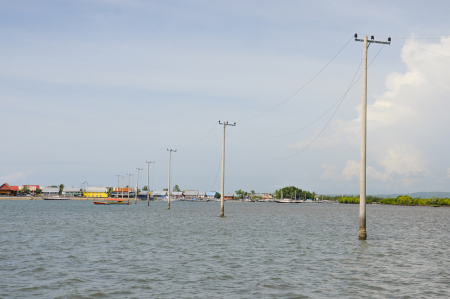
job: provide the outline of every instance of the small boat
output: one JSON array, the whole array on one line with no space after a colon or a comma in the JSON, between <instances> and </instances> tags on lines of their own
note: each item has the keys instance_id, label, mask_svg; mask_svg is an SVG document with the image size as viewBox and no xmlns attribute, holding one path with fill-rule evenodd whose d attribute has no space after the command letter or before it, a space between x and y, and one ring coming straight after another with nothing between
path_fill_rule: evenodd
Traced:
<instances>
[{"instance_id":1,"label":"small boat","mask_svg":"<svg viewBox=\"0 0 450 299\"><path fill-rule=\"evenodd\" d=\"M59 195L55 195L51 196L42 196L43 200L69 200L72 198L68 197L64 197Z\"/></svg>"},{"instance_id":2,"label":"small boat","mask_svg":"<svg viewBox=\"0 0 450 299\"><path fill-rule=\"evenodd\" d=\"M129 203L124 201L126 200L125 199L109 198L104 198L103 201L94 201L94 204L97 205L129 205Z\"/></svg>"}]
</instances>

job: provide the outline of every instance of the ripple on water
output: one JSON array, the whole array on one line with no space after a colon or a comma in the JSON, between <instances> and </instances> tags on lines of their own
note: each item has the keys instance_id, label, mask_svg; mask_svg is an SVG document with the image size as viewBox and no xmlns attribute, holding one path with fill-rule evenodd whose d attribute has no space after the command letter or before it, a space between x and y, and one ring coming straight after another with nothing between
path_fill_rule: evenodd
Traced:
<instances>
[{"instance_id":1,"label":"ripple on water","mask_svg":"<svg viewBox=\"0 0 450 299\"><path fill-rule=\"evenodd\" d=\"M173 202L169 212L164 202L152 202L150 208L144 203L121 207L98 207L87 201L48 202L42 201L0 201L2 234L0 234L0 298L275 298L324 298L328 297L351 298L450 298L450 266L448 233L450 209L437 209L422 207L367 206L368 241L358 241L358 205L322 205L318 204L284 205L260 203L226 203L227 218L216 217L220 208L218 203L191 203Z\"/></svg>"}]
</instances>

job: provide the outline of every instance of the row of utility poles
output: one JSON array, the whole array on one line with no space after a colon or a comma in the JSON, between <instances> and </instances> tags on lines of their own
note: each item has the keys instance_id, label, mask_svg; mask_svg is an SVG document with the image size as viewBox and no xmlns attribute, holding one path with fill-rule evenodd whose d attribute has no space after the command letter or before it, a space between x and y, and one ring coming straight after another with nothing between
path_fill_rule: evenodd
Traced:
<instances>
[{"instance_id":1,"label":"row of utility poles","mask_svg":"<svg viewBox=\"0 0 450 299\"><path fill-rule=\"evenodd\" d=\"M223 133L222 156L222 169L221 192L221 206L220 217L225 217L224 210L224 204L225 182L225 139L226 135L225 132L226 126L236 126L236 123L232 124L225 122L221 122L219 119L219 124L223 126ZM171 184L171 156L172 152L177 152L177 149L172 149L166 148L169 153L168 181L168 187L167 200L168 204L167 209L170 209ZM155 161L146 161L147 165L147 203L149 207L150 198L149 194L150 190L149 177L149 167L150 163L155 163ZM139 172L143 168L136 168L137 170L136 190L135 195L135 205L137 202L137 194L139 178ZM130 177L132 174L128 174L128 203L129 201L129 191ZM124 176L122 176L122 199L123 197L123 180ZM120 175L117 175L118 179L118 193L119 191L119 181Z\"/></svg>"},{"instance_id":2,"label":"row of utility poles","mask_svg":"<svg viewBox=\"0 0 450 299\"><path fill-rule=\"evenodd\" d=\"M387 42L381 41L376 41L372 35L370 41L366 35L363 39L358 39L355 33L355 41L363 42L364 46L363 59L363 81L362 110L361 150L361 162L360 185L360 218L359 239L364 240L367 238L366 223L366 162L367 128L367 54L369 46L373 43L384 44L390 45L392 39L389 37ZM237 123L231 124L227 122L221 122L219 119L219 124L223 126L222 162L221 198L221 206L220 217L225 217L224 210L225 176L225 130L226 126L235 126ZM168 193L167 197L168 205L167 209L170 209L170 202L171 188L170 184L171 176L171 153L178 151L168 148L169 154L168 185ZM143 170L141 168L137 168L137 173L136 192L138 187L139 174L139 170ZM148 179L147 189L147 202L149 206L149 178ZM147 178L149 175L149 164L156 162L146 161L148 170ZM123 197L123 177L122 175L122 199ZM119 184L119 179L120 175L117 175L118 179L118 186ZM128 174L128 182L131 174Z\"/></svg>"}]
</instances>

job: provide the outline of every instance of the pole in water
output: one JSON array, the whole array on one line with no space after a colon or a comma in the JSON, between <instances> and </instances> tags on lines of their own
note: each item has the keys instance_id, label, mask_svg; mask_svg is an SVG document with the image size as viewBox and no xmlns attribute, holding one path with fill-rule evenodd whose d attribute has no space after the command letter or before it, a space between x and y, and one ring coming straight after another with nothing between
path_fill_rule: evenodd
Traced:
<instances>
[{"instance_id":1,"label":"pole in water","mask_svg":"<svg viewBox=\"0 0 450 299\"><path fill-rule=\"evenodd\" d=\"M230 126L236 126L236 123L232 124L228 124L228 122L224 122L222 123L219 119L219 124L223 125L223 136L222 155L222 171L221 190L221 208L220 217L225 217L224 212L224 189L225 171L225 128L227 125Z\"/></svg>"},{"instance_id":2,"label":"pole in water","mask_svg":"<svg viewBox=\"0 0 450 299\"><path fill-rule=\"evenodd\" d=\"M139 171L144 169L139 168L136 168L137 170L137 179L136 183L135 198L135 205L137 202L138 189L139 175Z\"/></svg>"},{"instance_id":3,"label":"pole in water","mask_svg":"<svg viewBox=\"0 0 450 299\"><path fill-rule=\"evenodd\" d=\"M148 170L147 175L147 203L149 207L149 198L150 198L149 194L150 190L149 181L149 164L151 163L155 163L155 161L151 162L152 161L146 161Z\"/></svg>"},{"instance_id":4,"label":"pole in water","mask_svg":"<svg viewBox=\"0 0 450 299\"><path fill-rule=\"evenodd\" d=\"M133 174L127 174L128 176L128 180L127 193L128 203L129 205L129 200L130 186L130 176Z\"/></svg>"},{"instance_id":5,"label":"pole in water","mask_svg":"<svg viewBox=\"0 0 450 299\"><path fill-rule=\"evenodd\" d=\"M171 171L171 152L177 152L177 150L167 149L168 152L169 150L169 167L168 184L168 209L170 209L170 187Z\"/></svg>"},{"instance_id":6,"label":"pole in water","mask_svg":"<svg viewBox=\"0 0 450 299\"><path fill-rule=\"evenodd\" d=\"M359 239L362 240L367 240L366 221L366 149L367 141L366 143L367 133L367 50L371 43L375 43L386 44L390 45L391 39L389 36L388 42L375 41L373 35L369 41L367 36L364 36L364 39L357 39L357 34L355 34L355 41L363 42L364 46L363 61L363 81L362 110L362 119L361 142L361 162L360 185L360 216Z\"/></svg>"}]
</instances>

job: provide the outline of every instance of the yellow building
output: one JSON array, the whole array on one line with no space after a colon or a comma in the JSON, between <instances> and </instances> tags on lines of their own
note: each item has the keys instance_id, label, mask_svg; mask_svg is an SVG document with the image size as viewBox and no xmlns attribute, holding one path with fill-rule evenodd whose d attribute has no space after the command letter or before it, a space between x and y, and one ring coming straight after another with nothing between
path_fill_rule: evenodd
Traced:
<instances>
[{"instance_id":1,"label":"yellow building","mask_svg":"<svg viewBox=\"0 0 450 299\"><path fill-rule=\"evenodd\" d=\"M83 196L83 197L92 198L107 198L108 196L108 192L109 188L105 187L88 187L82 192Z\"/></svg>"}]
</instances>

